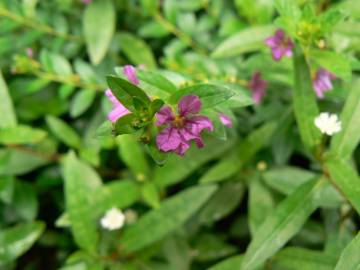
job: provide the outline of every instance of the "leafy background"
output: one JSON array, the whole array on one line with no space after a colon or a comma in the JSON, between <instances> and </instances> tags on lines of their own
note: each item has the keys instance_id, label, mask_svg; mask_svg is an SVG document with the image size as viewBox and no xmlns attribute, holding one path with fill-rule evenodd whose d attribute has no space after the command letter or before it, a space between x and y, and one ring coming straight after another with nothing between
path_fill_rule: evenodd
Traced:
<instances>
[{"instance_id":1,"label":"leafy background","mask_svg":"<svg viewBox=\"0 0 360 270\"><path fill-rule=\"evenodd\" d=\"M360 207L359 151L360 127L360 82L357 77L360 68L359 51L360 7L356 0L331 1L241 0L228 1L206 0L146 0L136 1L94 0L88 5L79 0L0 0L0 201L0 269L59 269L63 270L138 269L209 269L213 270L238 269L328 269L345 270L358 269L360 264L358 231ZM165 97L182 90L205 94L208 108L221 110L233 117L234 129L228 129L218 124L215 136L207 138L204 150L191 149L184 158L171 155L161 167L150 156L148 150L131 135L109 136L97 133L111 107L103 93L107 86L105 77L110 74L121 76L121 66L129 64L146 66L146 70L138 72L142 88L151 95ZM274 63L263 41L281 26L297 43L293 58ZM316 100L311 84L311 75L320 65L338 76L334 88L323 100ZM341 115L343 130L331 139L322 137L312 122L320 111L328 111ZM118 232L108 232L99 227L99 218L113 205L126 211L128 224ZM247 85L252 74L258 70L269 83L266 99L259 105L254 105Z\"/></svg>"}]
</instances>

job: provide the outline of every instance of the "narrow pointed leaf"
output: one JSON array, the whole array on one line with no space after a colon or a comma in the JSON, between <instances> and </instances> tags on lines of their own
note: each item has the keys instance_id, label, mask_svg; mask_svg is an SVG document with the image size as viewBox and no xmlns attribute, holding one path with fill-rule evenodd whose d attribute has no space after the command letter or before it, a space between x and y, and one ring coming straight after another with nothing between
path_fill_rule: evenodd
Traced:
<instances>
[{"instance_id":1,"label":"narrow pointed leaf","mask_svg":"<svg viewBox=\"0 0 360 270\"><path fill-rule=\"evenodd\" d=\"M127 252L135 252L155 242L160 240L172 231L179 227L201 207L216 190L216 186L205 186L201 187L197 187L188 189L163 202L161 206L157 209L149 212L140 218L138 222L124 231L123 235L120 242L123 249Z\"/></svg>"},{"instance_id":2,"label":"narrow pointed leaf","mask_svg":"<svg viewBox=\"0 0 360 270\"><path fill-rule=\"evenodd\" d=\"M343 251L340 256L340 258L337 264L336 265L335 270L356 270L360 269L360 258L359 254L360 246L360 233L357 234L357 235Z\"/></svg>"},{"instance_id":3,"label":"narrow pointed leaf","mask_svg":"<svg viewBox=\"0 0 360 270\"><path fill-rule=\"evenodd\" d=\"M345 106L341 115L342 128L341 132L335 135L332 140L331 145L331 149L334 154L341 158L346 159L350 158L353 152L359 143L360 139L360 79L354 83L350 93L347 99Z\"/></svg>"},{"instance_id":4,"label":"narrow pointed leaf","mask_svg":"<svg viewBox=\"0 0 360 270\"><path fill-rule=\"evenodd\" d=\"M289 196L277 206L272 215L268 216L264 223L259 227L246 252L242 266L242 269L252 270L261 265L269 258L273 255L293 237L297 233L298 233L308 218L317 208L317 204L314 199L322 187L324 182L312 180L299 187L294 193Z\"/></svg>"},{"instance_id":5,"label":"narrow pointed leaf","mask_svg":"<svg viewBox=\"0 0 360 270\"><path fill-rule=\"evenodd\" d=\"M294 64L295 82L293 90L293 106L296 119L299 129L301 138L306 147L310 150L313 150L316 145L320 142L321 138L321 133L316 127L314 123L315 118L319 115L319 110L317 106L315 93L312 86L312 82L308 65L304 56L300 49L296 47L294 55Z\"/></svg>"},{"instance_id":6,"label":"narrow pointed leaf","mask_svg":"<svg viewBox=\"0 0 360 270\"><path fill-rule=\"evenodd\" d=\"M350 164L343 160L333 159L335 160L330 160L326 163L326 167L330 174L331 179L340 190L346 198L360 215L360 179L356 171L352 168Z\"/></svg>"}]
</instances>

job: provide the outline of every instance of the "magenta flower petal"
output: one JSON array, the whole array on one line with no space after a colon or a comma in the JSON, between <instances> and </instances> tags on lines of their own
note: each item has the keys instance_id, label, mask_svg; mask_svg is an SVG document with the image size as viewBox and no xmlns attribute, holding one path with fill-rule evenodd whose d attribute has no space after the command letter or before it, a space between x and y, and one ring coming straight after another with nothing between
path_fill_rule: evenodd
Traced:
<instances>
[{"instance_id":1,"label":"magenta flower petal","mask_svg":"<svg viewBox=\"0 0 360 270\"><path fill-rule=\"evenodd\" d=\"M182 139L179 132L176 128L172 127L169 127L164 129L157 135L156 139L157 145L159 149L165 152L172 151L176 150L180 145L182 143L186 143L186 141L182 140Z\"/></svg>"},{"instance_id":2,"label":"magenta flower petal","mask_svg":"<svg viewBox=\"0 0 360 270\"><path fill-rule=\"evenodd\" d=\"M174 152L179 155L182 156L184 156L185 152L189 149L190 145L188 143L182 142L181 142L178 147L178 148L175 149Z\"/></svg>"},{"instance_id":3,"label":"magenta flower petal","mask_svg":"<svg viewBox=\"0 0 360 270\"><path fill-rule=\"evenodd\" d=\"M121 104L116 107L108 114L108 118L111 122L115 122L120 118L130 113L130 111L125 108L122 104Z\"/></svg>"},{"instance_id":4,"label":"magenta flower petal","mask_svg":"<svg viewBox=\"0 0 360 270\"><path fill-rule=\"evenodd\" d=\"M314 78L313 81L313 87L315 91L318 98L324 98L324 92L326 92L332 90L333 87L331 79L332 80L336 78L336 76L335 75L328 71L324 69L320 68L316 73Z\"/></svg>"},{"instance_id":5,"label":"magenta flower petal","mask_svg":"<svg viewBox=\"0 0 360 270\"><path fill-rule=\"evenodd\" d=\"M249 83L249 87L252 91L252 96L255 103L258 104L261 102L266 93L267 83L265 80L262 80L260 72L255 72L252 77Z\"/></svg>"},{"instance_id":6,"label":"magenta flower petal","mask_svg":"<svg viewBox=\"0 0 360 270\"><path fill-rule=\"evenodd\" d=\"M200 100L198 96L194 95L187 95L183 97L182 97L178 104L178 111L181 116L186 116L191 113L193 114L197 114L200 110L202 105Z\"/></svg>"},{"instance_id":7,"label":"magenta flower petal","mask_svg":"<svg viewBox=\"0 0 360 270\"><path fill-rule=\"evenodd\" d=\"M117 120L125 115L129 114L130 112L127 108L123 106L121 102L117 100L110 89L105 90L105 94L113 104L113 109L108 115L108 119L112 122L116 122Z\"/></svg>"},{"instance_id":8,"label":"magenta flower petal","mask_svg":"<svg viewBox=\"0 0 360 270\"><path fill-rule=\"evenodd\" d=\"M116 98L113 94L111 90L112 89L107 89L105 92L105 94L108 98L113 104L115 106L119 105L120 104L121 104Z\"/></svg>"},{"instance_id":9,"label":"magenta flower petal","mask_svg":"<svg viewBox=\"0 0 360 270\"><path fill-rule=\"evenodd\" d=\"M204 129L206 129L211 132L212 131L214 130L213 124L211 120L208 117L204 116L193 116L188 120L191 125L191 129L193 134L200 136L201 131Z\"/></svg>"},{"instance_id":10,"label":"magenta flower petal","mask_svg":"<svg viewBox=\"0 0 360 270\"><path fill-rule=\"evenodd\" d=\"M157 112L155 116L156 116L157 120L156 125L159 126L166 124L170 124L174 119L175 116L174 115L171 108L168 106L164 106Z\"/></svg>"},{"instance_id":11,"label":"magenta flower petal","mask_svg":"<svg viewBox=\"0 0 360 270\"><path fill-rule=\"evenodd\" d=\"M265 44L271 48L272 52L272 56L275 61L279 61L284 56L291 57L292 55L292 49L293 49L295 45L292 40L288 37L286 37L285 33L282 29L278 29L273 36L270 37L265 40Z\"/></svg>"},{"instance_id":12,"label":"magenta flower petal","mask_svg":"<svg viewBox=\"0 0 360 270\"><path fill-rule=\"evenodd\" d=\"M223 125L228 126L226 127L232 128L233 124L232 126L232 121L230 117L222 113L219 113L219 118Z\"/></svg>"},{"instance_id":13,"label":"magenta flower petal","mask_svg":"<svg viewBox=\"0 0 360 270\"><path fill-rule=\"evenodd\" d=\"M129 82L130 80L133 84L138 85L140 83L136 75L136 70L134 66L130 65L125 65L123 69L123 71L124 75L128 78Z\"/></svg>"}]
</instances>

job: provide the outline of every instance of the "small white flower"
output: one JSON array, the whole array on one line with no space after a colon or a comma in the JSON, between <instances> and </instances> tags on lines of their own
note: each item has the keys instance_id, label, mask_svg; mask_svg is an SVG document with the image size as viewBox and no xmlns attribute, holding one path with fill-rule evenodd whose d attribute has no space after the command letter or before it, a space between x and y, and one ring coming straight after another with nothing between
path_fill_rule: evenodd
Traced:
<instances>
[{"instance_id":1,"label":"small white flower","mask_svg":"<svg viewBox=\"0 0 360 270\"><path fill-rule=\"evenodd\" d=\"M341 123L336 114L330 114L327 112L323 112L325 113L321 113L318 117L315 118L315 123L316 127L320 129L321 132L330 136L341 131Z\"/></svg>"},{"instance_id":2,"label":"small white flower","mask_svg":"<svg viewBox=\"0 0 360 270\"><path fill-rule=\"evenodd\" d=\"M101 222L101 226L105 229L112 230L116 230L122 228L125 222L125 216L122 211L117 208L113 207L114 208L109 209L101 219L100 224Z\"/></svg>"}]
</instances>

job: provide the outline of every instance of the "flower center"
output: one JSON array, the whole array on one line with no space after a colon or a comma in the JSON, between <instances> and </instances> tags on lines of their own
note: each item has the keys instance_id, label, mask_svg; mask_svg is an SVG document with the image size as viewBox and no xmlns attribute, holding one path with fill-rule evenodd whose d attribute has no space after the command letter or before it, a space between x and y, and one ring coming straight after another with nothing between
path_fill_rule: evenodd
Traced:
<instances>
[{"instance_id":1,"label":"flower center","mask_svg":"<svg viewBox=\"0 0 360 270\"><path fill-rule=\"evenodd\" d=\"M185 122L183 117L179 115L175 116L175 117L172 123L175 127L179 128L184 126L184 122Z\"/></svg>"}]
</instances>

